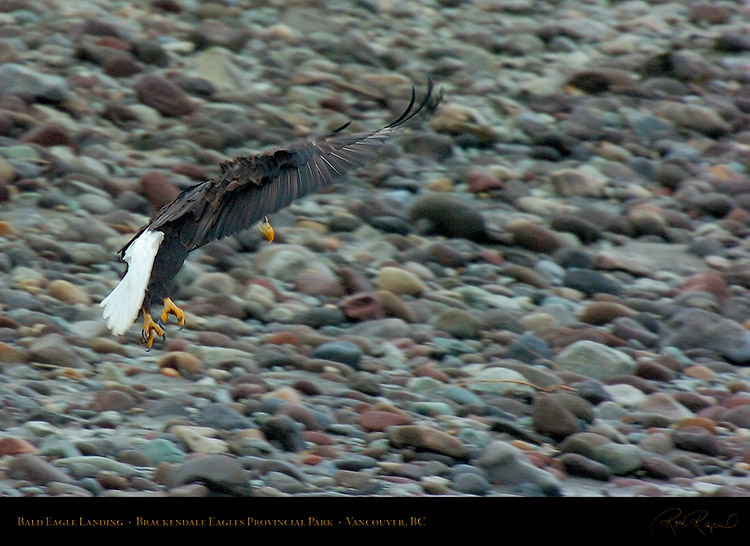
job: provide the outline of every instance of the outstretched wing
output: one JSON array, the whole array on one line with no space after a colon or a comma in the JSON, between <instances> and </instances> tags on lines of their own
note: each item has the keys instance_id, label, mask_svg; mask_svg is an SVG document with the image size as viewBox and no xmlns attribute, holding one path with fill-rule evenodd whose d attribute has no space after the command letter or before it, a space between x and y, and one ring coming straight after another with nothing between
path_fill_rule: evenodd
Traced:
<instances>
[{"instance_id":1,"label":"outstretched wing","mask_svg":"<svg viewBox=\"0 0 750 546\"><path fill-rule=\"evenodd\" d=\"M344 177L347 173L375 157L382 143L397 130L416 118L430 113L436 108L442 97L441 92L434 97L432 81L428 81L427 91L420 103L416 105L416 93L413 88L409 106L397 120L381 129L370 132L347 135L342 132L349 124L338 129L327 137L299 140L279 149L253 156L239 157L223 164L217 177L184 190L175 201L161 209L150 224L150 229L158 229L168 224L177 229L182 243L191 251L215 239L230 235L253 225L265 216L289 205L292 201L305 195L325 189Z\"/></svg>"}]
</instances>

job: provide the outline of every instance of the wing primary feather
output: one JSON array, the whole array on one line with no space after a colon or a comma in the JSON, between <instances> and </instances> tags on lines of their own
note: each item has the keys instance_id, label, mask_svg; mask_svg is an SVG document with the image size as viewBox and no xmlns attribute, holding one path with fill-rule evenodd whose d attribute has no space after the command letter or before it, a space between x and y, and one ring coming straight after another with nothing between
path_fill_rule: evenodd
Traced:
<instances>
[{"instance_id":1,"label":"wing primary feather","mask_svg":"<svg viewBox=\"0 0 750 546\"><path fill-rule=\"evenodd\" d=\"M245 156L221 163L219 176L186 189L171 203L158 212L148 227L155 229L170 223L177 227L181 242L191 251L214 239L229 235L250 226L265 216L288 205L296 199L329 186L376 155L376 149L399 128L419 116L432 113L442 99L442 90L435 94L432 80L428 78L425 96L418 102L416 89L412 87L408 105L394 121L378 130L348 135L342 133L351 122L342 125L324 138L299 141L286 147L252 156Z\"/></svg>"},{"instance_id":2,"label":"wing primary feather","mask_svg":"<svg viewBox=\"0 0 750 546\"><path fill-rule=\"evenodd\" d=\"M322 159L322 156L319 156L313 159L313 163L318 173L320 180L320 184L324 185L332 178L330 173L325 166L320 164L322 163L317 159ZM327 170L324 174L323 169Z\"/></svg>"},{"instance_id":3,"label":"wing primary feather","mask_svg":"<svg viewBox=\"0 0 750 546\"><path fill-rule=\"evenodd\" d=\"M328 160L325 156L321 155L322 156L319 156L321 160L325 162L337 175L341 176L343 174L337 170Z\"/></svg>"},{"instance_id":4,"label":"wing primary feather","mask_svg":"<svg viewBox=\"0 0 750 546\"><path fill-rule=\"evenodd\" d=\"M356 166L356 163L353 162L345 157L342 156L333 151L329 153L331 155L346 163L348 163L353 166Z\"/></svg>"}]
</instances>

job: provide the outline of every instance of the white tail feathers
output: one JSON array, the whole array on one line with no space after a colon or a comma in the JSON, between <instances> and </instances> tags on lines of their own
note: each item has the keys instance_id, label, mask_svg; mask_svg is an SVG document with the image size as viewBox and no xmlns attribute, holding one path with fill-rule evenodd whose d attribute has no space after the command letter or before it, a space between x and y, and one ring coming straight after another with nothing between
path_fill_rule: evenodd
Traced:
<instances>
[{"instance_id":1,"label":"white tail feathers","mask_svg":"<svg viewBox=\"0 0 750 546\"><path fill-rule=\"evenodd\" d=\"M145 297L145 293L151 274L155 257L164 236L162 231L153 231L146 229L128 246L122 259L128 264L127 272L120 282L110 294L101 301L100 306L104 308L103 315L107 326L114 335L124 334L137 318Z\"/></svg>"}]
</instances>

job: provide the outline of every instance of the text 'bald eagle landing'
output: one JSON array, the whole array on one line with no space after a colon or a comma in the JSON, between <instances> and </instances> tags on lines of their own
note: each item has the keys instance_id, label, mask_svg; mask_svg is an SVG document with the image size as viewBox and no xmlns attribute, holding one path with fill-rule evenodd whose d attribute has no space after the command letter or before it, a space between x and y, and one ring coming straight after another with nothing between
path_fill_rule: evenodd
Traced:
<instances>
[{"instance_id":1,"label":"text 'bald eagle landing'","mask_svg":"<svg viewBox=\"0 0 750 546\"><path fill-rule=\"evenodd\" d=\"M441 95L433 96L432 82L428 82L428 90L417 108L414 89L408 108L396 121L376 131L347 135L342 132L348 124L326 137L300 140L283 147L256 155L236 158L221 165L221 173L216 177L183 190L173 202L161 208L149 224L143 227L118 253L128 267L119 285L100 303L108 327L114 335L124 334L142 311L143 315L142 340L150 349L156 336L164 336L164 330L151 316L151 305L162 301L164 308L160 318L164 324L172 313L181 327L185 322L185 315L170 298L170 285L190 252L212 241L248 228L262 220L261 229L269 240L273 240L273 231L265 216L285 207L297 198L329 187L366 161L376 157L378 148L394 132L419 116L431 113L441 100Z\"/></svg>"}]
</instances>

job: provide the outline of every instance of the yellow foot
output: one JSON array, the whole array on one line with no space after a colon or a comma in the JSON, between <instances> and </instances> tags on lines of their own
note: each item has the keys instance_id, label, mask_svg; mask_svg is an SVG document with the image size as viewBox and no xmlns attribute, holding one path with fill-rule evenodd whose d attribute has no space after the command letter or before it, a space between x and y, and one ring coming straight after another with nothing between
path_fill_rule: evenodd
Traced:
<instances>
[{"instance_id":1,"label":"yellow foot","mask_svg":"<svg viewBox=\"0 0 750 546\"><path fill-rule=\"evenodd\" d=\"M178 322L178 326L183 327L185 324L185 315L183 311L178 307L174 303L170 298L165 298L163 301L164 305L164 309L162 314L160 318L162 323L166 323L170 314L172 314L176 317Z\"/></svg>"},{"instance_id":2,"label":"yellow foot","mask_svg":"<svg viewBox=\"0 0 750 546\"><path fill-rule=\"evenodd\" d=\"M263 235L268 241L269 243L273 242L275 235L274 230L268 220L267 216L264 216L263 220L259 226L259 228Z\"/></svg>"},{"instance_id":3,"label":"yellow foot","mask_svg":"<svg viewBox=\"0 0 750 546\"><path fill-rule=\"evenodd\" d=\"M144 320L142 328L142 343L146 344L148 350L150 350L154 342L156 336L164 337L164 329L154 321L150 313L143 309Z\"/></svg>"}]
</instances>

